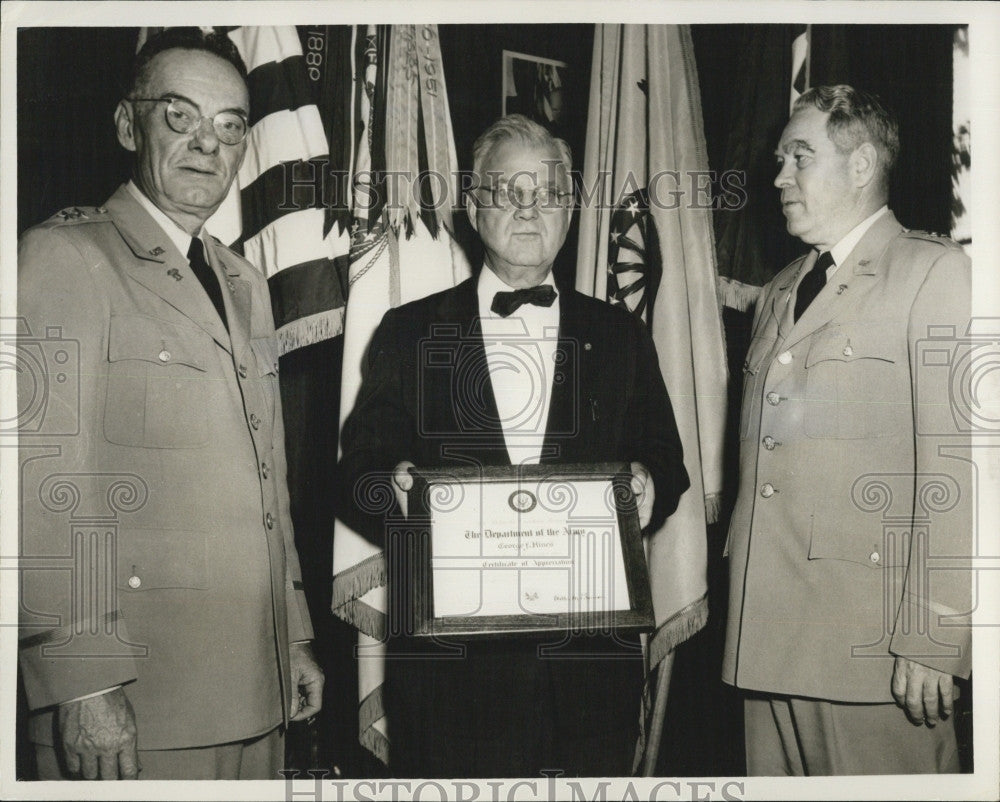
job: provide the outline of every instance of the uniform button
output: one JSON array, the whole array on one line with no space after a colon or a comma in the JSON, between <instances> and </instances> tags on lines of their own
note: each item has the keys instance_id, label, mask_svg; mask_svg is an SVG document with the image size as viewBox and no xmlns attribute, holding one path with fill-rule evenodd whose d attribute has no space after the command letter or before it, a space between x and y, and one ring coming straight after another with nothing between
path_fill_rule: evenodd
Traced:
<instances>
[{"instance_id":1,"label":"uniform button","mask_svg":"<svg viewBox=\"0 0 1000 802\"><path fill-rule=\"evenodd\" d=\"M141 585L141 581L140 577L134 575L128 578L128 583L129 587L133 589L138 589Z\"/></svg>"},{"instance_id":2,"label":"uniform button","mask_svg":"<svg viewBox=\"0 0 1000 802\"><path fill-rule=\"evenodd\" d=\"M235 285L230 279L227 283L228 288L232 291L235 291Z\"/></svg>"},{"instance_id":3,"label":"uniform button","mask_svg":"<svg viewBox=\"0 0 1000 802\"><path fill-rule=\"evenodd\" d=\"M250 421L251 425L255 430L259 429L260 423L260 419L255 413L251 413L250 417Z\"/></svg>"},{"instance_id":4,"label":"uniform button","mask_svg":"<svg viewBox=\"0 0 1000 802\"><path fill-rule=\"evenodd\" d=\"M261 471L263 478L267 479L269 475L269 468L266 462L261 465Z\"/></svg>"},{"instance_id":5,"label":"uniform button","mask_svg":"<svg viewBox=\"0 0 1000 802\"><path fill-rule=\"evenodd\" d=\"M849 345L848 345L844 347L843 351L843 355L847 357L849 357L853 355L853 348Z\"/></svg>"},{"instance_id":6,"label":"uniform button","mask_svg":"<svg viewBox=\"0 0 1000 802\"><path fill-rule=\"evenodd\" d=\"M765 449L770 450L774 450L776 443L772 436L765 436L762 442Z\"/></svg>"},{"instance_id":7,"label":"uniform button","mask_svg":"<svg viewBox=\"0 0 1000 802\"><path fill-rule=\"evenodd\" d=\"M247 370L245 365L240 365L238 369L239 377L245 379L247 376Z\"/></svg>"},{"instance_id":8,"label":"uniform button","mask_svg":"<svg viewBox=\"0 0 1000 802\"><path fill-rule=\"evenodd\" d=\"M273 529L274 523L273 517L269 511L265 517L265 522L268 529Z\"/></svg>"},{"instance_id":9,"label":"uniform button","mask_svg":"<svg viewBox=\"0 0 1000 802\"><path fill-rule=\"evenodd\" d=\"M792 359L791 353L787 351L780 353L777 357L777 361L783 365L787 365L791 363Z\"/></svg>"},{"instance_id":10,"label":"uniform button","mask_svg":"<svg viewBox=\"0 0 1000 802\"><path fill-rule=\"evenodd\" d=\"M780 402L780 397L778 393L772 391L767 393L766 398L768 403L773 406L777 406Z\"/></svg>"},{"instance_id":11,"label":"uniform button","mask_svg":"<svg viewBox=\"0 0 1000 802\"><path fill-rule=\"evenodd\" d=\"M770 498L776 492L772 484L766 482L761 488L760 492L762 497L766 498Z\"/></svg>"},{"instance_id":12,"label":"uniform button","mask_svg":"<svg viewBox=\"0 0 1000 802\"><path fill-rule=\"evenodd\" d=\"M874 551L868 556L872 563L878 563L880 559L880 554L876 551Z\"/></svg>"},{"instance_id":13,"label":"uniform button","mask_svg":"<svg viewBox=\"0 0 1000 802\"><path fill-rule=\"evenodd\" d=\"M165 349L160 351L158 355L158 359L162 362L166 363L166 362L170 361L171 357L171 353Z\"/></svg>"}]
</instances>

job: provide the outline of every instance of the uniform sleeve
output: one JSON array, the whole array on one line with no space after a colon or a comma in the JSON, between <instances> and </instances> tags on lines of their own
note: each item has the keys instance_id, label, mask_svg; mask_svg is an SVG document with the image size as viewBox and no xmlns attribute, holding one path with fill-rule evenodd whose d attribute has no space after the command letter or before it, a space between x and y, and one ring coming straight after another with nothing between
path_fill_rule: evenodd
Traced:
<instances>
[{"instance_id":1,"label":"uniform sleeve","mask_svg":"<svg viewBox=\"0 0 1000 802\"><path fill-rule=\"evenodd\" d=\"M137 676L126 624L118 609L114 592L113 541L99 538L99 521L82 527L77 511L103 509L100 476L115 467L102 465L98 446L106 394L107 304L91 273L97 269L74 244L84 236L46 227L27 232L18 245L18 363L20 538L19 658L30 708L38 709L128 682ZM105 549L86 547L99 542L105 544Z\"/></svg>"},{"instance_id":2,"label":"uniform sleeve","mask_svg":"<svg viewBox=\"0 0 1000 802\"><path fill-rule=\"evenodd\" d=\"M913 534L900 606L896 614L890 652L955 676L967 677L971 670L971 618L974 573L970 565L974 544L975 467L972 461L969 398L960 391L970 377L967 358L971 297L971 272L968 257L960 250L951 246L935 261L917 295L909 316L908 333L915 426L916 481Z\"/></svg>"}]
</instances>

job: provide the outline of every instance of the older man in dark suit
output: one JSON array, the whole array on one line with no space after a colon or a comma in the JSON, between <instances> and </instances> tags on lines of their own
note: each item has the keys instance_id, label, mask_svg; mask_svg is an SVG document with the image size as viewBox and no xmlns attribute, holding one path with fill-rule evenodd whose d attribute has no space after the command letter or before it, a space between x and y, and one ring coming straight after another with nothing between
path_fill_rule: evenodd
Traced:
<instances>
[{"instance_id":1,"label":"older man in dark suit","mask_svg":"<svg viewBox=\"0 0 1000 802\"><path fill-rule=\"evenodd\" d=\"M22 669L41 778L274 779L283 763L283 727L318 710L324 677L309 652L310 627L289 515L276 343L266 282L261 272L206 233L202 226L226 197L245 153L249 111L245 66L227 38L189 29L171 29L150 39L137 56L133 85L114 116L119 142L136 155L133 178L102 207L68 209L23 236L19 251L19 315L53 357L41 372L24 370L19 385L25 415L21 423Z\"/></svg>"},{"instance_id":2,"label":"older man in dark suit","mask_svg":"<svg viewBox=\"0 0 1000 802\"><path fill-rule=\"evenodd\" d=\"M392 473L398 504L404 505L413 467L486 466L613 461L630 461L642 527L659 527L689 485L673 415L651 340L641 323L621 310L554 284L551 266L566 236L572 212L569 147L521 115L510 115L491 126L474 145L474 171L480 182L467 201L468 215L486 250L481 274L455 288L389 311L374 335L358 400L343 429L341 479L343 515L353 527L379 543L386 536L382 517L360 510L352 489L372 472ZM391 740L390 769L401 776L537 776L542 769L562 770L570 775L620 775L628 772L636 735L642 668L637 641L620 636L578 637L546 656L538 641L513 638L465 643L460 657L400 633L389 642L385 699ZM406 555L394 555L389 543L389 597L418 569ZM450 368L421 359L428 343L460 345Z\"/></svg>"},{"instance_id":3,"label":"older man in dark suit","mask_svg":"<svg viewBox=\"0 0 1000 802\"><path fill-rule=\"evenodd\" d=\"M900 146L895 120L876 97L844 85L814 88L799 98L777 148L778 186L789 232L813 248L782 271L764 289L757 306L745 371L739 489L729 533L731 593L723 679L746 690L746 741L748 772L754 775L898 774L957 771L958 759L953 719L954 677L968 677L971 667L969 616L971 580L966 559L971 553L973 489L969 434L962 431L963 401L948 376L957 345L970 333L970 261L954 241L902 228L887 206L889 174Z\"/></svg>"}]
</instances>

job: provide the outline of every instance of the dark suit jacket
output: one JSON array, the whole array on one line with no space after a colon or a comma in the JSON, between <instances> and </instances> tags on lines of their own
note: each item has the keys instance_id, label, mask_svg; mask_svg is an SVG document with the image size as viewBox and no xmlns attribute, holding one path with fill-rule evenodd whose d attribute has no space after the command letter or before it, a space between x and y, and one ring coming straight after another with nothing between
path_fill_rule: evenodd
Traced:
<instances>
[{"instance_id":1,"label":"dark suit jacket","mask_svg":"<svg viewBox=\"0 0 1000 802\"><path fill-rule=\"evenodd\" d=\"M397 635L388 646L386 693L393 770L404 776L518 776L553 767L572 773L622 773L628 771L628 745L635 728L641 667L635 640L604 637L574 638L547 656L537 654L541 642L529 639L466 643L458 655ZM372 490L400 461L411 460L419 467L510 464L492 390L478 315L477 280L473 278L454 288L389 311L373 336L357 401L343 428L340 479L342 517L357 531L381 545L385 537L384 511ZM563 288L559 293L560 325L554 381L542 463L641 460L654 479L655 501L651 528L655 530L674 509L689 484L672 410L649 335L639 321L603 302ZM404 603L394 578L412 574L412 565L389 544L390 608Z\"/></svg>"},{"instance_id":2,"label":"dark suit jacket","mask_svg":"<svg viewBox=\"0 0 1000 802\"><path fill-rule=\"evenodd\" d=\"M266 281L261 272L217 241L207 242L207 257L225 295L228 332L182 254L124 186L103 207L71 210L25 233L19 246L18 309L27 334L20 347L33 367L19 376L19 391L26 413L21 422L21 665L30 707L39 710L122 682L136 712L140 749L190 747L234 741L269 730L286 719L290 697L288 641L312 638L289 512L276 344ZM31 734L38 741L52 738L50 718L38 715Z\"/></svg>"}]
</instances>

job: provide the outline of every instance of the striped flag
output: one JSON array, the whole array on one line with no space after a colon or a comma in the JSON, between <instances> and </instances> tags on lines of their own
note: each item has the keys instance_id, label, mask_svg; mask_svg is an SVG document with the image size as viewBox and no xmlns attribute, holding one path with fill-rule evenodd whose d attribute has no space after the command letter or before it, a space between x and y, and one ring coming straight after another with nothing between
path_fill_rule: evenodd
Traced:
<instances>
[{"instance_id":1,"label":"striped flag","mask_svg":"<svg viewBox=\"0 0 1000 802\"><path fill-rule=\"evenodd\" d=\"M811 25L795 25L794 36L792 43L792 60L789 114L791 112L797 99L810 87L810 59Z\"/></svg>"},{"instance_id":2,"label":"striped flag","mask_svg":"<svg viewBox=\"0 0 1000 802\"><path fill-rule=\"evenodd\" d=\"M710 208L690 195L692 177L708 169L693 48L688 26L597 25L594 48L576 286L579 291L619 304L648 322L682 439L691 486L666 524L646 542L656 626L647 646L650 673L674 648L702 628L708 618L706 525L717 518L722 488L727 369L720 309L716 294L717 270ZM584 199L597 187L601 174L608 196Z\"/></svg>"},{"instance_id":3,"label":"striped flag","mask_svg":"<svg viewBox=\"0 0 1000 802\"><path fill-rule=\"evenodd\" d=\"M360 388L362 358L376 326L388 309L458 284L471 274L465 256L451 236L451 213L456 200L457 163L436 25L400 25L359 28L363 59L356 78L358 119L362 129L357 143L355 182L354 231L351 245L341 390L341 425L350 412ZM386 619L386 567L381 550L337 520L334 539L333 613L358 629L359 737L362 745L387 764L390 747L381 690L384 674ZM384 168L401 177L395 198L378 175ZM421 181L419 176L431 174L446 178Z\"/></svg>"}]
</instances>

